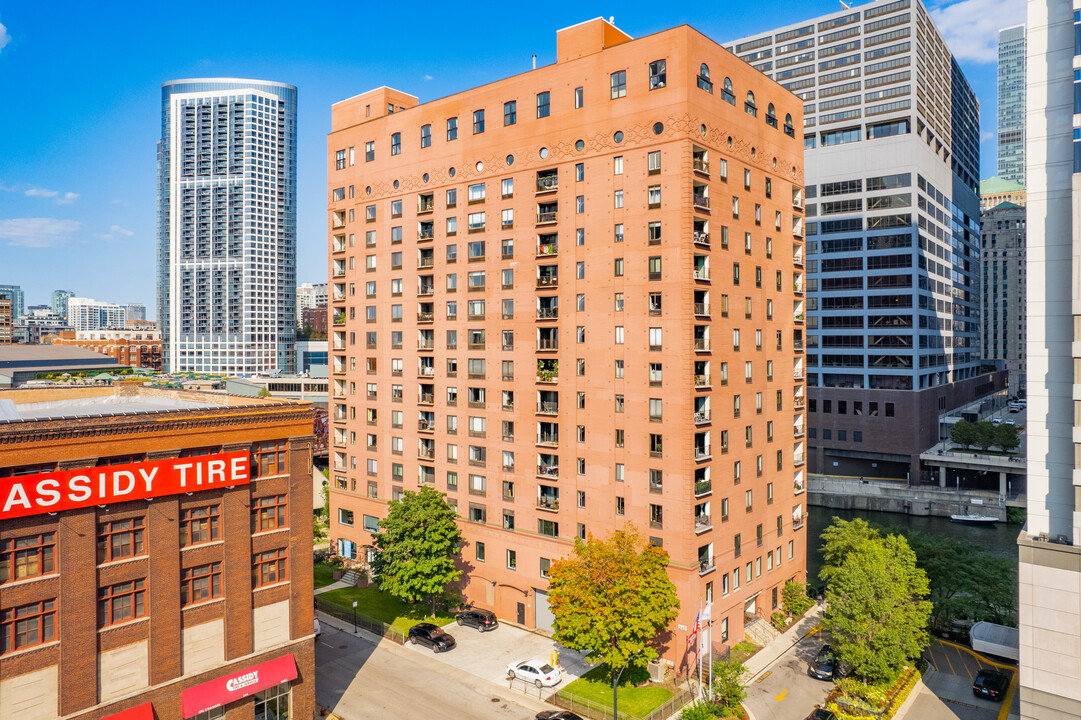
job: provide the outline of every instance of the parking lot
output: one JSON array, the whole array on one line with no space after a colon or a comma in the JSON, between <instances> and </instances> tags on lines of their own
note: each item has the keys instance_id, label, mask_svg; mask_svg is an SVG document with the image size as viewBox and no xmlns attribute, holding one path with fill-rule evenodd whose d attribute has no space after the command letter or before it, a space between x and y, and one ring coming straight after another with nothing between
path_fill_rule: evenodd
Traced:
<instances>
[{"instance_id":1,"label":"parking lot","mask_svg":"<svg viewBox=\"0 0 1081 720\"><path fill-rule=\"evenodd\" d=\"M822 704L833 686L832 682L818 680L809 676L808 671L809 664L825 641L820 632L815 631L802 639L763 672L758 674L749 685L747 697L744 703L753 720L803 720L816 705Z\"/></svg>"},{"instance_id":2,"label":"parking lot","mask_svg":"<svg viewBox=\"0 0 1081 720\"><path fill-rule=\"evenodd\" d=\"M995 720L1006 717L1008 713L1019 714L1019 703L1016 668L1012 668L1007 664L983 657L966 648L952 643L934 640L923 655L930 665L918 694L906 716L918 720ZM976 697L972 691L973 682L980 669L993 668L1012 674L1010 686L1002 703Z\"/></svg>"},{"instance_id":3,"label":"parking lot","mask_svg":"<svg viewBox=\"0 0 1081 720\"><path fill-rule=\"evenodd\" d=\"M480 679L499 684L514 691L544 699L571 683L591 668L583 659L583 654L560 647L550 638L510 625L501 625L495 630L482 633L474 628L464 627L452 623L442 627L455 638L457 646L449 652L436 654L422 645L406 645L406 649L433 657L438 661L458 668ZM563 679L557 687L539 689L520 680L512 682L506 677L508 663L536 659L551 663L553 650L557 653L557 661L562 671Z\"/></svg>"}]
</instances>

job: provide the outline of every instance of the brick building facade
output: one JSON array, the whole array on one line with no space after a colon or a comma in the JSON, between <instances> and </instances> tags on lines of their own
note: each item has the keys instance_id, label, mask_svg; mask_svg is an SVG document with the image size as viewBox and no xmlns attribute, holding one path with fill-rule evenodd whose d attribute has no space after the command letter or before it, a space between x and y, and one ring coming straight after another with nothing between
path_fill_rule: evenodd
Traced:
<instances>
[{"instance_id":1,"label":"brick building facade","mask_svg":"<svg viewBox=\"0 0 1081 720\"><path fill-rule=\"evenodd\" d=\"M52 339L53 345L70 345L92 350L116 359L119 363L135 368L143 368L160 372L162 368L162 348L161 333L151 324L150 326L121 329L107 329L83 331L61 330Z\"/></svg>"},{"instance_id":2,"label":"brick building facade","mask_svg":"<svg viewBox=\"0 0 1081 720\"><path fill-rule=\"evenodd\" d=\"M311 718L315 710L311 542L311 407L304 403L123 387L17 390L0 393L9 420L0 420L0 718L100 720L128 710L124 718L259 718L286 702L295 718Z\"/></svg>"}]
</instances>

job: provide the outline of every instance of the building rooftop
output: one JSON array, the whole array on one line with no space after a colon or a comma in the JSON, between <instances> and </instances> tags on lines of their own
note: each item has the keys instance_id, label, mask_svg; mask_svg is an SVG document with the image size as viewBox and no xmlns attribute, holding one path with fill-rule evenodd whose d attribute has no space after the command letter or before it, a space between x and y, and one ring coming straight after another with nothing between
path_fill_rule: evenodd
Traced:
<instances>
[{"instance_id":1,"label":"building rooftop","mask_svg":"<svg viewBox=\"0 0 1081 720\"><path fill-rule=\"evenodd\" d=\"M37 367L43 364L65 365L72 362L81 362L85 364L106 363L116 364L113 358L93 351L73 346L45 345L5 345L0 348L0 368L8 368L24 366L32 366Z\"/></svg>"},{"instance_id":2,"label":"building rooftop","mask_svg":"<svg viewBox=\"0 0 1081 720\"><path fill-rule=\"evenodd\" d=\"M981 181L980 186L980 195L988 195L1024 191L1025 187L1015 182L996 176Z\"/></svg>"}]
</instances>

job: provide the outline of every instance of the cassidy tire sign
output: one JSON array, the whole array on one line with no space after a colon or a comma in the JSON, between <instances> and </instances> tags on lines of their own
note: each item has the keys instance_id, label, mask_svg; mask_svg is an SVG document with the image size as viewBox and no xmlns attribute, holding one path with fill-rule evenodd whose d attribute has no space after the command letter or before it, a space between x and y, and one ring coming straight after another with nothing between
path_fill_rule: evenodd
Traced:
<instances>
[{"instance_id":1,"label":"cassidy tire sign","mask_svg":"<svg viewBox=\"0 0 1081 720\"><path fill-rule=\"evenodd\" d=\"M246 484L250 482L249 453L242 451L228 453L34 474L0 479L0 521L14 518L114 503L172 495Z\"/></svg>"}]
</instances>

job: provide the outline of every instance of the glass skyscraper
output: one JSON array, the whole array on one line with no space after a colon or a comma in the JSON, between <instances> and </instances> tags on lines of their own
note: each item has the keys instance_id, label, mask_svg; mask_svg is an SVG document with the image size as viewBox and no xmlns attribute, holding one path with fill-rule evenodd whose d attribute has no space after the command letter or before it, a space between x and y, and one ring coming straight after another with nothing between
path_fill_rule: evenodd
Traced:
<instances>
[{"instance_id":1,"label":"glass skyscraper","mask_svg":"<svg viewBox=\"0 0 1081 720\"><path fill-rule=\"evenodd\" d=\"M163 342L163 367L172 372L244 373L265 372L295 373L296 316L296 87L281 83L229 78L175 80L162 85L162 128L158 151L158 320Z\"/></svg>"},{"instance_id":2,"label":"glass skyscraper","mask_svg":"<svg viewBox=\"0 0 1081 720\"><path fill-rule=\"evenodd\" d=\"M998 59L998 146L997 173L999 177L1025 186L1025 111L1026 37L1024 25L999 30Z\"/></svg>"}]
</instances>

